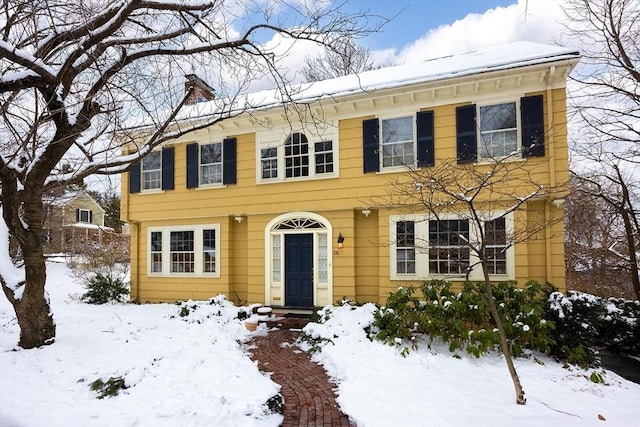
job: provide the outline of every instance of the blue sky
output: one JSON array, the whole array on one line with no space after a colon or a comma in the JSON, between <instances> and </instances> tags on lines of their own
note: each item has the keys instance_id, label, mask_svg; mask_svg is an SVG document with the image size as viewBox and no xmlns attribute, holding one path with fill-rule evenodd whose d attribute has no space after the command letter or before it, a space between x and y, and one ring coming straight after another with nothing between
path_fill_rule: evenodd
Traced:
<instances>
[{"instance_id":1,"label":"blue sky","mask_svg":"<svg viewBox=\"0 0 640 427\"><path fill-rule=\"evenodd\" d=\"M469 14L482 14L491 9L516 4L517 0L349 0L348 10L368 10L374 13L390 18L396 16L393 20L386 25L381 33L373 34L366 39L366 43L370 49L400 48L418 39L430 30L456 21L464 18Z\"/></svg>"}]
</instances>

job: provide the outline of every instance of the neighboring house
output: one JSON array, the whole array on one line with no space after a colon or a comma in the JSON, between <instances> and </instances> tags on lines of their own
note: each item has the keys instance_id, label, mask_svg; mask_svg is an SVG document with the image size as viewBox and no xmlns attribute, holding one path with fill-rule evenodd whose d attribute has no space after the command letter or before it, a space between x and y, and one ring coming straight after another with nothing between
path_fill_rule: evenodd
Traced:
<instances>
[{"instance_id":1,"label":"neighboring house","mask_svg":"<svg viewBox=\"0 0 640 427\"><path fill-rule=\"evenodd\" d=\"M47 195L44 200L45 210L44 231L43 240L45 253L74 252L80 250L85 242L94 241L100 241L104 232L113 232L111 228L104 226L105 211L89 194L81 190L67 190L61 193L55 191Z\"/></svg>"},{"instance_id":2,"label":"neighboring house","mask_svg":"<svg viewBox=\"0 0 640 427\"><path fill-rule=\"evenodd\" d=\"M384 304L389 293L401 286L434 278L464 281L464 266L469 264L468 252L454 245L439 247L437 251L416 247L416 240L428 241L432 232L443 238L459 234L469 223L451 211L446 218L452 229L437 229L437 222L425 216L374 205L373 200L387 193L390 179L400 176L406 167L429 168L445 159L457 159L458 163L488 162L476 143L480 133L489 131L501 138L500 148L505 154L520 150L524 153L517 161L530 166L541 183L553 187L568 181L568 163L565 80L579 59L579 53L565 48L522 42L469 53L367 72L315 83L303 89L296 99L309 104L309 113L302 121L274 103L267 106L271 91L249 95L264 107L184 136L149 155L122 178L122 219L130 224L131 235L131 297L138 301L203 300L221 293L236 301L291 307L322 306L349 296L359 302L372 301ZM492 267L491 280L549 281L563 290L565 283L562 224L556 224L537 240L524 242L498 254ZM561 199L532 200L518 215L518 220L535 222L562 211ZM487 110L495 114L491 129L476 129ZM532 131L545 141L529 147ZM201 112L214 101L196 105ZM458 262L441 262L443 257L458 258ZM501 227L513 227L513 215ZM470 279L480 278L478 270L473 272Z\"/></svg>"}]
</instances>

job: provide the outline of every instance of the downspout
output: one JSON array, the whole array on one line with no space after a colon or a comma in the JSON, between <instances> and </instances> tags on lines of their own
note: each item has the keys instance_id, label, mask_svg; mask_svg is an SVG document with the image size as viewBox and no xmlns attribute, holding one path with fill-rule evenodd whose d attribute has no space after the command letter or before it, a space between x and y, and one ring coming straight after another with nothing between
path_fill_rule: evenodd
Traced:
<instances>
[{"instance_id":1,"label":"downspout","mask_svg":"<svg viewBox=\"0 0 640 427\"><path fill-rule=\"evenodd\" d=\"M546 92L547 108L547 138L549 173L549 187L553 192L556 185L555 154L553 111L553 92L552 85L556 70L553 64L549 70ZM546 265L546 281L551 283L553 275L552 262L553 258L552 249L552 241L551 243L552 233L549 225L545 226L545 243ZM545 203L545 222L548 224L551 219L551 204L553 200L550 196Z\"/></svg>"}]
</instances>

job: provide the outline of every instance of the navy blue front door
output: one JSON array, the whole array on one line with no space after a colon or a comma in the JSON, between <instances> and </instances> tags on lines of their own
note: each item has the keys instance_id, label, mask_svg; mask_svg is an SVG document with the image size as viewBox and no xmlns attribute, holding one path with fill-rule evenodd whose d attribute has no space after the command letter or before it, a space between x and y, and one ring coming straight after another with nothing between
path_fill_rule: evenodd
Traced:
<instances>
[{"instance_id":1,"label":"navy blue front door","mask_svg":"<svg viewBox=\"0 0 640 427\"><path fill-rule=\"evenodd\" d=\"M285 305L292 307L313 307L313 234L287 234L285 237Z\"/></svg>"}]
</instances>

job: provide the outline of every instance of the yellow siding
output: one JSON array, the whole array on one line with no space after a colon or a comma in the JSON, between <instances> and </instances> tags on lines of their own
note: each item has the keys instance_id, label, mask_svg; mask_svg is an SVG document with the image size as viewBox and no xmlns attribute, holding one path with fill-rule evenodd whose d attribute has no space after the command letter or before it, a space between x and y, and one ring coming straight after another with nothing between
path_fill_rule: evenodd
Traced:
<instances>
[{"instance_id":1,"label":"yellow siding","mask_svg":"<svg viewBox=\"0 0 640 427\"><path fill-rule=\"evenodd\" d=\"M280 214L298 211L313 212L326 218L331 224L333 239L330 260L332 267L333 303L345 296L360 302L372 301L384 304L389 293L410 283L390 279L389 216L403 213L375 206L375 201L384 200L390 179L402 176L396 173L363 174L362 137L362 121L375 116L367 114L338 120L339 176L326 179L313 179L272 183L257 183L256 134L252 132L223 135L237 138L237 184L217 187L193 189L186 189L186 144L203 140L203 134L182 140L175 147L175 190L153 193L128 194L128 174L122 178L122 217L132 224L132 298L142 301L166 301L190 299L207 299L221 293L237 303L264 303L266 298L265 255L265 230L268 223ZM221 276L217 278L205 277L147 277L147 231L149 227L174 226L220 223L221 240L220 257ZM517 172L510 178L512 186L528 172L544 185L565 185L568 177L566 114L566 98L564 89L529 93L545 96L545 122L547 126L547 140L553 139L552 151L544 158L517 162L526 170ZM531 279L550 282L564 288L564 255L562 226L559 222L547 232L539 232L536 238L515 246L515 278L521 282ZM419 109L434 111L436 163L456 158L456 107L470 102L462 100L444 105L427 106ZM561 215L562 208L555 207L550 200L531 203L525 211L516 213L516 227L548 220L547 214ZM344 249L336 249L335 242L339 232L346 238ZM552 98L552 126L548 124L549 93ZM372 211L368 218L361 213L366 206ZM233 220L239 213L243 222Z\"/></svg>"}]
</instances>

